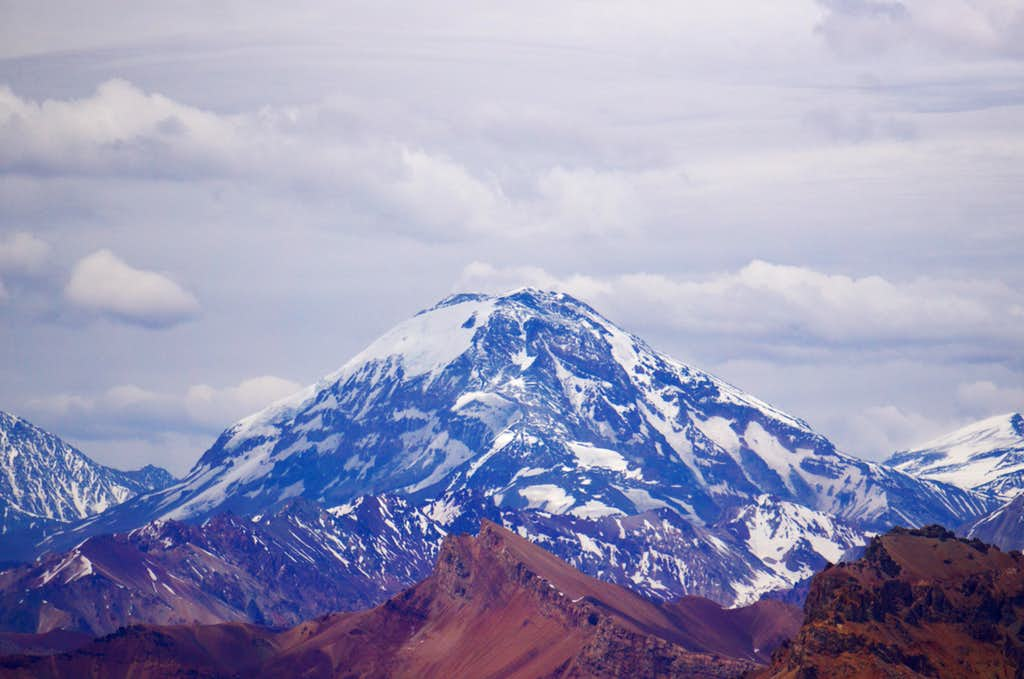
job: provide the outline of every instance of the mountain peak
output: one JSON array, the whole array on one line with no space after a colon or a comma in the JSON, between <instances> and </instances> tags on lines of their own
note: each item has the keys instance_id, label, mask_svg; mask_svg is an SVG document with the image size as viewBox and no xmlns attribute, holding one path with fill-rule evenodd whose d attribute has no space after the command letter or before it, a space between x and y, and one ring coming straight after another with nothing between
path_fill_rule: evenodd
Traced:
<instances>
[{"instance_id":1,"label":"mountain peak","mask_svg":"<svg viewBox=\"0 0 1024 679\"><path fill-rule=\"evenodd\" d=\"M584 302L566 293L526 286L509 290L502 293L494 294L471 292L462 292L454 293L444 298L436 304L418 313L421 314L428 313L439 308L447 307L469 302L491 301L500 304L518 304L528 307L536 308L558 302L590 309Z\"/></svg>"},{"instance_id":2,"label":"mountain peak","mask_svg":"<svg viewBox=\"0 0 1024 679\"><path fill-rule=\"evenodd\" d=\"M156 518L196 519L229 509L243 515L257 513L297 495L336 508L365 495L398 495L441 523L446 533L477 526L481 517L498 518L535 539L563 534L558 553L600 570L602 561L586 556L633 540L618 522L642 515L671 515L660 535L651 534L621 575L641 591L668 599L708 581L675 562L651 570L638 554L647 549L668 555L680 541L733 516L736 509L765 494L873 531L898 522L959 522L988 508L971 494L921 481L844 455L802 421L713 376L662 354L576 299L565 294L528 288L497 295L459 293L395 326L329 376L296 395L244 419L224 432L180 485L106 517L87 530L122 530ZM797 570L732 557L750 549L712 542L697 558L749 570L715 594L730 602L749 599L766 587L784 587ZM800 563L814 563L809 546Z\"/></svg>"},{"instance_id":3,"label":"mountain peak","mask_svg":"<svg viewBox=\"0 0 1024 679\"><path fill-rule=\"evenodd\" d=\"M997 440L1007 439L1017 436L1024 436L1024 419L1019 412L1011 412L981 419L913 447L918 450L928 450L952 447L976 441L985 443Z\"/></svg>"},{"instance_id":4,"label":"mountain peak","mask_svg":"<svg viewBox=\"0 0 1024 679\"><path fill-rule=\"evenodd\" d=\"M994 495L1008 499L1024 491L1024 418L1016 411L979 420L906 451L897 452L886 463L907 473Z\"/></svg>"},{"instance_id":5,"label":"mountain peak","mask_svg":"<svg viewBox=\"0 0 1024 679\"><path fill-rule=\"evenodd\" d=\"M6 558L13 558L22 549L21 541L29 543L61 525L95 515L140 493L167 486L174 478L165 470L151 466L135 471L123 471L101 465L58 437L13 414L0 411L0 465L4 472L0 478L0 534L5 536Z\"/></svg>"}]
</instances>

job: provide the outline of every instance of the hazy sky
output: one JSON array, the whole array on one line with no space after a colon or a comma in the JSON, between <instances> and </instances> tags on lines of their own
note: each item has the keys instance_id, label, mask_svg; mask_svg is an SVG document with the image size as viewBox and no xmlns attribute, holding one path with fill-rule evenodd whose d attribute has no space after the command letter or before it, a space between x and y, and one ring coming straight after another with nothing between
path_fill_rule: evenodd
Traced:
<instances>
[{"instance_id":1,"label":"hazy sky","mask_svg":"<svg viewBox=\"0 0 1024 679\"><path fill-rule=\"evenodd\" d=\"M848 452L875 459L982 416L1024 408L1024 7L1020 0L842 0L755 2L286 3L226 2L0 2L0 406L62 435L102 462L130 468L154 461L182 474L230 422L333 370L390 326L455 290L498 291L527 284L573 292L662 351L712 372L806 420Z\"/></svg>"}]
</instances>

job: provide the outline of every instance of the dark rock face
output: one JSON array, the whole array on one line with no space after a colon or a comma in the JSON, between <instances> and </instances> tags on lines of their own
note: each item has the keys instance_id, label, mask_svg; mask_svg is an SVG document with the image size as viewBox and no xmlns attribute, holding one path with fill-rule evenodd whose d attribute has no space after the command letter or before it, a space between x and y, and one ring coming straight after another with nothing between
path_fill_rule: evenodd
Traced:
<instances>
[{"instance_id":1,"label":"dark rock face","mask_svg":"<svg viewBox=\"0 0 1024 679\"><path fill-rule=\"evenodd\" d=\"M369 611L329 615L281 632L241 623L205 626L135 627L121 630L78 651L44 658L12 657L0 659L0 677L180 677L424 677L428 676L529 678L540 677L737 677L757 666L754 661L764 650L752 644L776 643L769 630L796 628L799 614L777 603L726 612L708 600L687 600L668 607L654 603L620 587L585 576L547 552L493 523L484 522L478 537L448 536L441 546L434 571L426 580Z\"/></svg>"},{"instance_id":2,"label":"dark rock face","mask_svg":"<svg viewBox=\"0 0 1024 679\"><path fill-rule=\"evenodd\" d=\"M771 669L758 675L764 677L852 676L857 677L1015 677L1024 672L1024 639L1021 622L1024 618L1024 559L1019 552L1007 553L976 540L963 540L938 525L916 530L898 529L872 540L861 560L829 568L813 579L805 607L805 622L797 636L774 655Z\"/></svg>"}]
</instances>

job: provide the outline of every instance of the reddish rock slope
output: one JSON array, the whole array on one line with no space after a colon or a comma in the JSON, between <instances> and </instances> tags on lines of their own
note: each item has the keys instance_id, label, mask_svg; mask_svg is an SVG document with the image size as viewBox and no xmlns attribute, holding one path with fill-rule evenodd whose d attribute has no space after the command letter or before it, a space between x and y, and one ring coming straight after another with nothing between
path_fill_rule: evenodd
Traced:
<instances>
[{"instance_id":1,"label":"reddish rock slope","mask_svg":"<svg viewBox=\"0 0 1024 679\"><path fill-rule=\"evenodd\" d=\"M1021 677L1024 670L1024 558L1019 552L1006 553L975 540L966 541L937 526L912 531L897 529L872 541L862 559L853 563L833 567L814 577L805 607L806 621L794 640L777 651L770 669L759 673L760 677L812 679L837 676L860 678L888 677L895 678L930 677L977 679Z\"/></svg>"},{"instance_id":2,"label":"reddish rock slope","mask_svg":"<svg viewBox=\"0 0 1024 679\"><path fill-rule=\"evenodd\" d=\"M0 667L1 677L152 677L185 676L214 677L250 676L330 677L619 677L623 676L734 677L752 669L777 637L776 628L796 630L799 613L777 602L729 612L706 600L689 599L670 605L658 605L620 587L585 576L541 548L492 523L485 521L478 536L447 537L432 575L373 610L329 615L281 632L244 624L132 628L98 641L76 652L41 659L7 658Z\"/></svg>"}]
</instances>

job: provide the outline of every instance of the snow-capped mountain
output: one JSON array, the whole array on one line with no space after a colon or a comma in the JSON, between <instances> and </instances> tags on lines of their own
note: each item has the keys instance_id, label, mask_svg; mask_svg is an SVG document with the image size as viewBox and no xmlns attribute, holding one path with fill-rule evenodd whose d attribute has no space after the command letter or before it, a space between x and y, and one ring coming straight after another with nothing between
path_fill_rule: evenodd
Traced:
<instances>
[{"instance_id":1,"label":"snow-capped mountain","mask_svg":"<svg viewBox=\"0 0 1024 679\"><path fill-rule=\"evenodd\" d=\"M99 464L59 438L11 414L0 412L0 535L0 539L24 531L39 530L79 520L97 514L138 494L165 487L175 479L165 470L150 465L136 471L122 471Z\"/></svg>"},{"instance_id":2,"label":"snow-capped mountain","mask_svg":"<svg viewBox=\"0 0 1024 679\"><path fill-rule=\"evenodd\" d=\"M1024 492L1024 417L1019 413L1011 413L981 420L909 450L896 453L885 463L905 473L1008 499Z\"/></svg>"},{"instance_id":3,"label":"snow-capped mountain","mask_svg":"<svg viewBox=\"0 0 1024 679\"><path fill-rule=\"evenodd\" d=\"M758 529L757 506L791 518L803 508L819 518L803 526L817 532L830 520L842 525L829 545L846 545L850 531L878 530L893 524L960 523L987 510L992 503L974 494L843 455L805 423L712 376L665 356L568 295L526 289L500 296L456 295L398 325L331 375L298 394L246 418L224 432L182 482L119 506L62 537L68 546L89 534L129 529L155 519L198 519L226 510L253 515L297 495L333 507L363 495L398 494L430 514L445 530L475 530L477 518L494 516L592 574L604 564L585 542L600 533L604 556L616 549L619 566L601 575L654 594L706 593L731 603L780 586L806 571L806 547L823 559L836 550L794 531L791 549L773 547L762 556L793 567L770 566L721 525L742 516ZM699 589L715 567L730 572L712 593ZM757 545L776 538L755 535Z\"/></svg>"}]
</instances>

